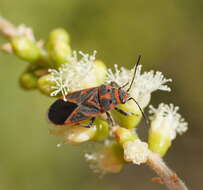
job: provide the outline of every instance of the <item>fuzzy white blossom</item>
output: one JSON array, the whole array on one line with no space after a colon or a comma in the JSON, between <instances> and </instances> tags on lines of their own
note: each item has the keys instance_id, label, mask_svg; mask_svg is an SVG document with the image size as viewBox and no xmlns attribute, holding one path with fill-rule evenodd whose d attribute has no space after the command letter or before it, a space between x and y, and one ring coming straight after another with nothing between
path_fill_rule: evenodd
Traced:
<instances>
[{"instance_id":1,"label":"fuzzy white blossom","mask_svg":"<svg viewBox=\"0 0 203 190\"><path fill-rule=\"evenodd\" d=\"M176 138L177 133L181 135L182 134L187 131L188 127L188 123L186 122L185 121L179 113L177 113L179 109L179 107L175 106L172 104L169 105L162 103L160 104L159 104L158 108L153 108L155 107L151 106L150 107L149 113L151 114L150 121L151 119L151 132L157 132L163 135L167 136L172 140Z\"/></svg>"},{"instance_id":2,"label":"fuzzy white blossom","mask_svg":"<svg viewBox=\"0 0 203 190\"><path fill-rule=\"evenodd\" d=\"M106 142L105 140L103 145L97 145L97 150L92 151L92 149L91 148L91 152L87 153L84 154L86 160L89 164L89 166L93 171L93 172L97 173L101 176L102 176L107 173L116 173L120 172L123 166L123 163L122 152L119 156L117 147L111 145L113 144L111 142L107 140ZM119 150L120 152L120 148L119 146ZM92 148L95 149L95 148L96 147ZM116 152L118 153L115 153Z\"/></svg>"},{"instance_id":3,"label":"fuzzy white blossom","mask_svg":"<svg viewBox=\"0 0 203 190\"><path fill-rule=\"evenodd\" d=\"M149 102L151 97L151 93L157 90L169 91L171 90L166 84L167 82L171 82L172 80L170 79L166 79L161 72L157 71L157 72L152 71L141 73L141 69L142 67L143 66L139 65L136 72L135 79L129 92L132 97L136 100L137 100L139 104L143 109L147 106ZM122 86L128 83L128 84L125 88L127 90L132 80L134 72L134 69L129 70L123 67L119 69L117 65L115 65L115 72L113 72L110 68L108 71L107 76L106 83L111 83L109 82L114 81L120 86Z\"/></svg>"},{"instance_id":4,"label":"fuzzy white blossom","mask_svg":"<svg viewBox=\"0 0 203 190\"><path fill-rule=\"evenodd\" d=\"M55 90L49 95L53 96L57 96L56 95L61 93L65 100L65 95L70 92L83 89L85 88L92 87L97 85L97 79L95 75L95 67L94 63L95 59L96 51L93 52L93 55L85 54L83 52L79 51L81 58L79 59L77 54L78 53L74 51L72 56L69 59L69 63L63 64L58 70L54 69L49 69L50 74L51 72L51 76L50 80L54 82L55 86L51 87Z\"/></svg>"},{"instance_id":5,"label":"fuzzy white blossom","mask_svg":"<svg viewBox=\"0 0 203 190\"><path fill-rule=\"evenodd\" d=\"M95 173L97 173L101 175L101 176L105 174L106 172L105 170L100 167L99 168L99 163L104 157L105 156L97 152L93 153L85 153L84 156L86 160L89 164L90 169Z\"/></svg>"},{"instance_id":6,"label":"fuzzy white blossom","mask_svg":"<svg viewBox=\"0 0 203 190\"><path fill-rule=\"evenodd\" d=\"M128 162L133 162L135 164L139 165L146 162L148 158L149 152L148 146L147 143L143 142L138 139L134 141L128 141L123 144L124 152L124 159Z\"/></svg>"}]
</instances>

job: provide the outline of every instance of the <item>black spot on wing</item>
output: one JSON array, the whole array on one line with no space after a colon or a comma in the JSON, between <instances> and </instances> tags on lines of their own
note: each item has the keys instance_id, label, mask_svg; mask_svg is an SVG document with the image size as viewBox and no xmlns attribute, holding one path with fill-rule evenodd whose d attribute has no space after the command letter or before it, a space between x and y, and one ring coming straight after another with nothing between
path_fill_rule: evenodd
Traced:
<instances>
[{"instance_id":1,"label":"black spot on wing","mask_svg":"<svg viewBox=\"0 0 203 190\"><path fill-rule=\"evenodd\" d=\"M100 101L101 106L102 106L104 111L108 111L110 108L111 100L104 98L103 97Z\"/></svg>"},{"instance_id":2,"label":"black spot on wing","mask_svg":"<svg viewBox=\"0 0 203 190\"><path fill-rule=\"evenodd\" d=\"M84 113L79 112L75 114L75 116L74 114L70 120L72 122L78 122L89 118L83 114Z\"/></svg>"},{"instance_id":3,"label":"black spot on wing","mask_svg":"<svg viewBox=\"0 0 203 190\"><path fill-rule=\"evenodd\" d=\"M86 114L90 113L94 114L95 113L99 113L100 112L99 108L95 107L94 105L88 104L82 104L80 107L80 111L84 113L88 113Z\"/></svg>"},{"instance_id":4,"label":"black spot on wing","mask_svg":"<svg viewBox=\"0 0 203 190\"><path fill-rule=\"evenodd\" d=\"M81 91L77 91L75 92L74 92L70 94L69 93L66 97L68 100L68 98L72 99L76 99L79 98L80 94L81 96Z\"/></svg>"},{"instance_id":5,"label":"black spot on wing","mask_svg":"<svg viewBox=\"0 0 203 190\"><path fill-rule=\"evenodd\" d=\"M65 101L61 99L59 99L55 101L51 106L48 112L48 119L52 122L57 125L57 124L61 125L59 124L64 124L64 123L66 120L70 115L77 107L77 105L73 103Z\"/></svg>"}]
</instances>

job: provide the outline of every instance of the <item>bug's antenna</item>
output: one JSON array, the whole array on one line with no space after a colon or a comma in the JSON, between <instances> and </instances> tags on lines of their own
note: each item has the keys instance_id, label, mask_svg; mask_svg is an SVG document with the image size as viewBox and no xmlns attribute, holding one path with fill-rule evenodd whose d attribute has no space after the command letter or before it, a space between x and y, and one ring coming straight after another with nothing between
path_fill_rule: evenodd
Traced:
<instances>
[{"instance_id":1,"label":"bug's antenna","mask_svg":"<svg viewBox=\"0 0 203 190\"><path fill-rule=\"evenodd\" d=\"M141 58L141 55L139 55L138 58L134 71L133 78L129 87L127 90L128 93L131 88L135 78L137 69Z\"/></svg>"},{"instance_id":2,"label":"bug's antenna","mask_svg":"<svg viewBox=\"0 0 203 190\"><path fill-rule=\"evenodd\" d=\"M145 121L145 125L148 126L149 126L149 121L148 117L147 117L142 109L138 103L134 98L130 97L129 100L133 100L136 104L141 112L143 117Z\"/></svg>"}]
</instances>

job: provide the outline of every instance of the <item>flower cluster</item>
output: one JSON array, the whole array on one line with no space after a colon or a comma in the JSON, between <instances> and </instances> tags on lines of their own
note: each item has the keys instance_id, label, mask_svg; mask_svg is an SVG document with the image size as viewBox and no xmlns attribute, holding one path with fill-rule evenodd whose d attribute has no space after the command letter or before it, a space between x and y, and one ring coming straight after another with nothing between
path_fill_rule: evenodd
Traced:
<instances>
[{"instance_id":1,"label":"flower cluster","mask_svg":"<svg viewBox=\"0 0 203 190\"><path fill-rule=\"evenodd\" d=\"M152 71L141 73L142 65L139 65L136 72L135 79L130 90L130 94L133 98L137 100L141 107L144 108L148 105L149 101L150 101L151 93L157 90L170 91L171 89L166 84L167 82L171 82L173 80L169 79L166 79L161 72L157 71L157 72ZM119 86L123 86L124 84L129 83L132 79L134 71L134 69L129 70L123 67L122 66L120 70L116 64L115 67L115 73L110 69L108 70L106 83L107 82L108 83L112 81L115 81ZM129 85L124 88L128 90Z\"/></svg>"},{"instance_id":2,"label":"flower cluster","mask_svg":"<svg viewBox=\"0 0 203 190\"><path fill-rule=\"evenodd\" d=\"M134 129L138 125L139 121L138 122L133 119L140 120L140 111L133 102L118 106L127 112L131 112L135 113L135 116L122 116L112 111L113 118L120 127L116 128L110 128L109 135L105 135L106 139L112 139L114 136L123 152L123 162L117 162L113 153L115 148L115 147L103 145L105 146L101 151L85 154L85 157L95 172L105 173L110 172L120 171L124 162L130 162L137 164L145 163L148 159L149 149L163 156L164 156L171 145L171 141L175 139L176 133L182 134L187 128L187 123L182 119L181 115L177 113L178 107L173 106L172 104L168 105L161 103L157 109L151 106L150 107L150 115L151 127L149 133L149 137L148 144L141 141L138 137ZM95 53L91 56L80 52L78 53L82 56L80 60L77 59L76 52L74 52L74 56L70 59L69 63L65 64L57 70L53 69L49 70L52 76L51 81L55 83L55 91L50 94L55 96L59 93L64 94L64 98L67 93L77 90L84 89L88 87L96 86L97 82L97 77L95 74L96 67L95 66ZM146 108L149 104L152 92L159 90L168 91L172 90L165 83L173 81L170 79L166 79L161 72L157 71L141 72L142 65L138 65L135 77L129 93L135 99L136 99L142 109ZM109 84L115 81L120 87L128 83L124 88L128 89L131 81L133 77L134 69L129 70L123 67L119 69L117 65L115 65L115 73L110 69L107 70L106 77L103 77L103 84ZM90 128L95 131L90 135L89 129L76 130L84 136L85 133L90 136L85 141L94 140L99 135L97 125L94 125ZM75 139L74 138L73 143L78 142L78 143L85 142ZM101 124L99 128L103 128ZM106 155L106 153L108 156L108 160ZM69 141L71 143L70 138Z\"/></svg>"},{"instance_id":3,"label":"flower cluster","mask_svg":"<svg viewBox=\"0 0 203 190\"><path fill-rule=\"evenodd\" d=\"M28 62L28 66L20 77L20 83L21 87L27 90L37 89L45 95L53 97L63 96L64 101L66 101L66 95L71 92L110 83L115 82L121 87L125 84L124 90L128 89L131 82L133 82L129 91L129 95L137 101L142 110L146 109L150 102L152 92L158 90L167 91L171 90L167 83L173 81L164 77L162 73L158 71L141 72L142 65L138 65L135 75L134 81L132 81L135 68L130 70L123 67L119 68L118 65L114 65L115 71L108 69L102 61L96 59L96 51L91 55L82 52L71 51L70 38L66 30L59 28L52 31L46 40L37 41L31 29L24 26L16 27L0 17L0 32L8 39L8 43L1 46L1 50L11 53ZM150 153L155 152L160 156L164 156L171 145L177 134L183 134L187 129L187 124L178 112L178 108L172 104L168 105L162 103L156 108L150 105L150 128L148 138L148 142L142 142L135 130L143 116L137 104L130 100L124 104L120 104L116 107L124 111L122 113L131 113L125 115L115 110L109 110L115 125L113 127L104 114L98 115L91 128L84 128L90 120L85 120L78 125L70 126L66 126L56 129L51 129L50 133L56 135L61 135L64 137L63 141L59 146L64 143L78 144L86 142L101 142L102 146L97 152L87 153L85 155L86 160L90 163L91 168L96 172L105 173L109 172L116 173L120 171L126 162L130 162L139 165L147 162Z\"/></svg>"},{"instance_id":4,"label":"flower cluster","mask_svg":"<svg viewBox=\"0 0 203 190\"><path fill-rule=\"evenodd\" d=\"M149 146L151 150L157 152L162 156L164 156L168 149L171 145L172 140L174 140L177 134L183 135L182 134L187 131L188 127L188 123L184 120L178 112L179 108L179 107L172 104L166 105L168 104L161 103L158 107L157 109L152 106L150 106L150 111L149 109L151 123L151 127L149 133Z\"/></svg>"},{"instance_id":5,"label":"flower cluster","mask_svg":"<svg viewBox=\"0 0 203 190\"><path fill-rule=\"evenodd\" d=\"M151 130L159 132L169 136L170 139L173 140L175 139L177 133L181 135L182 134L187 131L188 127L187 128L188 125L178 112L179 108L178 106L174 106L173 104L166 105L168 104L161 103L157 109L152 106L150 106L150 108L149 112L152 116L150 118L152 121L151 126Z\"/></svg>"},{"instance_id":6,"label":"flower cluster","mask_svg":"<svg viewBox=\"0 0 203 190\"><path fill-rule=\"evenodd\" d=\"M79 61L77 53L78 52L74 51L72 56L70 56L69 60L70 64L63 64L58 70L54 69L48 69L51 74L50 81L54 82L55 85L52 88L55 90L49 95L54 96L55 96L59 94L62 94L65 100L65 95L70 92L83 89L84 88L92 87L97 85L97 79L95 75L96 73L95 74L96 65L94 64L96 51L94 51L93 55L85 54L84 53L80 51L79 53L82 57Z\"/></svg>"}]
</instances>

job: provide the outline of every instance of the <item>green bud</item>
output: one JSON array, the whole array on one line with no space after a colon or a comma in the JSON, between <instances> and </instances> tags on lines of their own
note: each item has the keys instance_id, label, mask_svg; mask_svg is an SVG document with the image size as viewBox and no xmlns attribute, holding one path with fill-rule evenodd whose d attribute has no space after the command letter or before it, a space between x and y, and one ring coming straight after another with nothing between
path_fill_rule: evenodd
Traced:
<instances>
[{"instance_id":1,"label":"green bud","mask_svg":"<svg viewBox=\"0 0 203 190\"><path fill-rule=\"evenodd\" d=\"M71 49L69 43L70 39L68 33L63 29L59 28L52 31L49 36L46 46L50 59L55 62L54 65L55 63L54 67L57 68L61 66L61 64L67 63L68 61L68 59L71 54Z\"/></svg>"},{"instance_id":2,"label":"green bud","mask_svg":"<svg viewBox=\"0 0 203 190\"><path fill-rule=\"evenodd\" d=\"M70 57L71 53L71 49L69 45L65 42L61 41L55 41L53 42L48 42L46 48L47 46L47 50L49 54L50 59L53 61L54 61L54 67L58 68L59 67L63 64L68 62L68 58Z\"/></svg>"},{"instance_id":3,"label":"green bud","mask_svg":"<svg viewBox=\"0 0 203 190\"><path fill-rule=\"evenodd\" d=\"M128 129L121 127L117 127L119 128L116 128L115 132L114 132L116 140L122 145L123 144L128 141L134 141L138 138L137 137L133 132Z\"/></svg>"},{"instance_id":4,"label":"green bud","mask_svg":"<svg viewBox=\"0 0 203 190\"><path fill-rule=\"evenodd\" d=\"M171 145L171 140L167 134L165 135L162 134L157 131L150 130L148 139L149 149L152 151L157 153L162 157L164 156Z\"/></svg>"},{"instance_id":5,"label":"green bud","mask_svg":"<svg viewBox=\"0 0 203 190\"><path fill-rule=\"evenodd\" d=\"M37 82L37 86L40 91L44 94L50 96L50 94L53 90L52 85L53 87L55 83L54 82L50 80L51 76L50 74L46 74L46 75L40 77Z\"/></svg>"},{"instance_id":6,"label":"green bud","mask_svg":"<svg viewBox=\"0 0 203 190\"><path fill-rule=\"evenodd\" d=\"M12 37L11 41L12 47L16 55L21 58L25 60L31 62L35 62L38 58L39 60L40 54L40 50L37 46L36 43L24 36L20 36L16 37Z\"/></svg>"},{"instance_id":7,"label":"green bud","mask_svg":"<svg viewBox=\"0 0 203 190\"><path fill-rule=\"evenodd\" d=\"M106 139L109 135L109 125L106 121L98 119L97 119L94 124L95 126L96 124L96 133L92 140L97 141L102 141Z\"/></svg>"},{"instance_id":8,"label":"green bud","mask_svg":"<svg viewBox=\"0 0 203 190\"><path fill-rule=\"evenodd\" d=\"M135 128L139 123L142 117L142 115L136 104L131 100L131 101L126 102L125 104L121 104L117 106L118 108L123 110L129 113L133 113L135 115L132 115L126 116L120 113L115 110L112 111L112 114L115 120L120 126L130 129Z\"/></svg>"},{"instance_id":9,"label":"green bud","mask_svg":"<svg viewBox=\"0 0 203 190\"><path fill-rule=\"evenodd\" d=\"M65 29L61 28L58 28L54 30L49 34L49 40L47 40L52 42L55 41L61 41L66 43L70 43L70 39L69 35Z\"/></svg>"},{"instance_id":10,"label":"green bud","mask_svg":"<svg viewBox=\"0 0 203 190\"><path fill-rule=\"evenodd\" d=\"M109 145L107 146L111 147L112 150L114 155L118 158L119 158L120 162L124 163L122 162L124 161L123 154L123 148L120 144L115 141L114 141Z\"/></svg>"},{"instance_id":11,"label":"green bud","mask_svg":"<svg viewBox=\"0 0 203 190\"><path fill-rule=\"evenodd\" d=\"M107 69L106 65L101 61L100 60L96 60L94 64L95 64L96 68L95 71L95 75L99 84L103 84L106 77Z\"/></svg>"},{"instance_id":12,"label":"green bud","mask_svg":"<svg viewBox=\"0 0 203 190\"><path fill-rule=\"evenodd\" d=\"M29 90L33 89L37 87L37 77L32 73L26 72L28 73L23 73L20 77L19 82L21 87L27 90Z\"/></svg>"}]
</instances>

